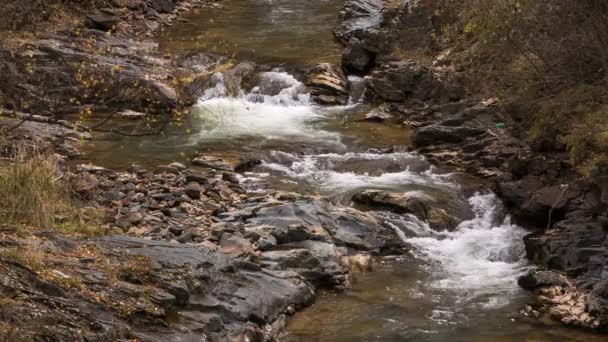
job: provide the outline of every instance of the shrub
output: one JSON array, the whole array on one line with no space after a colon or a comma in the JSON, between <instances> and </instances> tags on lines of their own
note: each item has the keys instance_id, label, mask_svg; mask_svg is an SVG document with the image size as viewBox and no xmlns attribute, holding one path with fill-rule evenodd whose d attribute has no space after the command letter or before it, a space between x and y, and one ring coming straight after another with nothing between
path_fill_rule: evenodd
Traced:
<instances>
[{"instance_id":1,"label":"shrub","mask_svg":"<svg viewBox=\"0 0 608 342\"><path fill-rule=\"evenodd\" d=\"M570 153L571 161L584 173L593 163L608 159L605 134L608 130L607 112L608 98L606 91L608 74L608 2L600 0L445 0L440 3L437 13L442 26L437 38L440 46L453 47L453 61L472 90L516 102L526 109L529 116L522 124L528 129L527 138L536 146L540 141L550 141L554 151L566 147Z\"/></svg>"}]
</instances>

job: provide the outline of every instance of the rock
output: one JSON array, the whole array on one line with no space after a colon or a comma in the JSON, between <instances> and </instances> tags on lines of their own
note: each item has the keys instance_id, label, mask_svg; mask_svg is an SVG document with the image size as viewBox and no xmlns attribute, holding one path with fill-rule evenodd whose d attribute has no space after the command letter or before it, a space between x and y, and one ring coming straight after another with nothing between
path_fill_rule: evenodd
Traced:
<instances>
[{"instance_id":1,"label":"rock","mask_svg":"<svg viewBox=\"0 0 608 342\"><path fill-rule=\"evenodd\" d=\"M147 4L153 9L159 12L160 13L169 13L173 12L176 7L176 1L174 0L146 0Z\"/></svg>"},{"instance_id":2,"label":"rock","mask_svg":"<svg viewBox=\"0 0 608 342\"><path fill-rule=\"evenodd\" d=\"M256 254L250 242L246 239L227 233L223 233L220 240L220 252L235 258L243 257Z\"/></svg>"},{"instance_id":3,"label":"rock","mask_svg":"<svg viewBox=\"0 0 608 342\"><path fill-rule=\"evenodd\" d=\"M460 100L464 95L463 88L439 80L429 69L410 60L404 61L397 61L385 63L373 71L369 78L369 88L375 96L385 101L402 102L413 100L425 102L430 101L443 103Z\"/></svg>"},{"instance_id":4,"label":"rock","mask_svg":"<svg viewBox=\"0 0 608 342\"><path fill-rule=\"evenodd\" d=\"M439 208L431 207L428 212L427 222L431 228L437 231L454 231L458 225L458 222L455 218L448 214L448 212L443 209Z\"/></svg>"},{"instance_id":5,"label":"rock","mask_svg":"<svg viewBox=\"0 0 608 342\"><path fill-rule=\"evenodd\" d=\"M187 167L183 164L178 162L174 162L170 164L167 166L178 169L180 171L182 171L186 169Z\"/></svg>"},{"instance_id":6,"label":"rock","mask_svg":"<svg viewBox=\"0 0 608 342\"><path fill-rule=\"evenodd\" d=\"M351 41L356 40L362 45L375 52L384 51L386 40L381 36L380 27L384 20L382 13L384 6L384 0L346 0L340 15L339 24L335 32L335 34L339 41L345 45L349 45Z\"/></svg>"},{"instance_id":7,"label":"rock","mask_svg":"<svg viewBox=\"0 0 608 342\"><path fill-rule=\"evenodd\" d=\"M201 194L204 189L199 183L193 182L189 182L191 183L188 183L184 190L185 192L190 198L195 199L199 199L201 198Z\"/></svg>"},{"instance_id":8,"label":"rock","mask_svg":"<svg viewBox=\"0 0 608 342\"><path fill-rule=\"evenodd\" d=\"M235 184L239 184L240 183L238 178L236 174L228 172L224 172L222 175L222 180Z\"/></svg>"},{"instance_id":9,"label":"rock","mask_svg":"<svg viewBox=\"0 0 608 342\"><path fill-rule=\"evenodd\" d=\"M240 173L248 171L257 166L262 164L262 160L256 159L249 159L247 160L243 160L241 161L235 166L234 171Z\"/></svg>"},{"instance_id":10,"label":"rock","mask_svg":"<svg viewBox=\"0 0 608 342\"><path fill-rule=\"evenodd\" d=\"M550 271L533 271L523 276L518 279L518 285L527 290L534 290L539 287L558 286L564 287L568 287L572 286L572 284L567 277L563 275L556 272Z\"/></svg>"},{"instance_id":11,"label":"rock","mask_svg":"<svg viewBox=\"0 0 608 342\"><path fill-rule=\"evenodd\" d=\"M576 190L559 186L545 186L542 176L527 176L519 180L502 182L498 183L498 193L503 199L506 206L512 208L514 217L520 222L528 223L544 227L548 226L549 212L552 211L552 220L551 224L562 219L565 215L565 211L569 203L577 194Z\"/></svg>"},{"instance_id":12,"label":"rock","mask_svg":"<svg viewBox=\"0 0 608 342\"><path fill-rule=\"evenodd\" d=\"M77 165L77 171L80 172L85 172L107 176L114 176L115 172L106 168L90 164L81 164Z\"/></svg>"},{"instance_id":13,"label":"rock","mask_svg":"<svg viewBox=\"0 0 608 342\"><path fill-rule=\"evenodd\" d=\"M376 122L381 123L386 121L392 118L391 114L390 114L386 112L386 108L382 107L378 107L380 108L375 108L370 111L371 112L366 113L364 118L356 121L369 122Z\"/></svg>"},{"instance_id":14,"label":"rock","mask_svg":"<svg viewBox=\"0 0 608 342\"><path fill-rule=\"evenodd\" d=\"M536 263L555 270L569 272L580 277L584 276L596 278L600 277L606 258L604 252L606 248L606 240L608 233L601 224L592 218L580 219L560 221L550 230L545 233L539 232L528 235L524 239L528 258Z\"/></svg>"},{"instance_id":15,"label":"rock","mask_svg":"<svg viewBox=\"0 0 608 342\"><path fill-rule=\"evenodd\" d=\"M436 124L430 125L416 129L412 138L413 144L417 147L422 147L446 143L460 143L468 138L478 136L486 131L482 128L474 127L466 125L453 127Z\"/></svg>"},{"instance_id":16,"label":"rock","mask_svg":"<svg viewBox=\"0 0 608 342\"><path fill-rule=\"evenodd\" d=\"M226 163L223 159L215 157L207 156L200 156L192 160L192 164L198 166L224 171L231 171L234 169Z\"/></svg>"},{"instance_id":17,"label":"rock","mask_svg":"<svg viewBox=\"0 0 608 342\"><path fill-rule=\"evenodd\" d=\"M310 69L306 77L305 84L309 88L313 100L319 103L329 105L344 105L348 103L348 81L343 73L334 65L327 63L322 63Z\"/></svg>"},{"instance_id":18,"label":"rock","mask_svg":"<svg viewBox=\"0 0 608 342\"><path fill-rule=\"evenodd\" d=\"M188 231L178 236L177 241L181 243L189 243L193 241L193 238L194 234L190 231Z\"/></svg>"},{"instance_id":19,"label":"rock","mask_svg":"<svg viewBox=\"0 0 608 342\"><path fill-rule=\"evenodd\" d=\"M153 97L154 95L156 101L162 104L167 107L175 107L177 104L179 99L178 98L177 91L169 85L160 82L154 81L150 81L149 85L153 92Z\"/></svg>"},{"instance_id":20,"label":"rock","mask_svg":"<svg viewBox=\"0 0 608 342\"><path fill-rule=\"evenodd\" d=\"M186 175L186 182L188 183L192 183L192 182L200 184L207 184L208 182L209 177L206 176L202 174L194 173L190 173Z\"/></svg>"},{"instance_id":21,"label":"rock","mask_svg":"<svg viewBox=\"0 0 608 342\"><path fill-rule=\"evenodd\" d=\"M357 255L345 256L341 257L342 264L346 265L351 273L355 273L368 272L372 271L373 267L373 260L371 256L367 254L355 254Z\"/></svg>"},{"instance_id":22,"label":"rock","mask_svg":"<svg viewBox=\"0 0 608 342\"><path fill-rule=\"evenodd\" d=\"M180 172L181 171L177 168L172 166L166 165L162 165L157 167L156 166L155 173L160 174L166 173L178 175Z\"/></svg>"},{"instance_id":23,"label":"rock","mask_svg":"<svg viewBox=\"0 0 608 342\"><path fill-rule=\"evenodd\" d=\"M85 23L88 27L104 31L114 31L119 23L120 19L111 12L102 10L98 10L94 12L87 15Z\"/></svg>"},{"instance_id":24,"label":"rock","mask_svg":"<svg viewBox=\"0 0 608 342\"><path fill-rule=\"evenodd\" d=\"M125 111L121 111L116 114L117 117L129 120L140 120L146 117L146 113L138 112L130 110L123 110Z\"/></svg>"},{"instance_id":25,"label":"rock","mask_svg":"<svg viewBox=\"0 0 608 342\"><path fill-rule=\"evenodd\" d=\"M170 221L169 224L169 230L173 235L178 236L182 235L184 229L183 225L178 222L174 221Z\"/></svg>"},{"instance_id":26,"label":"rock","mask_svg":"<svg viewBox=\"0 0 608 342\"><path fill-rule=\"evenodd\" d=\"M376 53L365 48L363 44L358 39L352 39L342 53L342 66L347 74L364 75L375 65Z\"/></svg>"},{"instance_id":27,"label":"rock","mask_svg":"<svg viewBox=\"0 0 608 342\"><path fill-rule=\"evenodd\" d=\"M427 220L429 211L428 200L429 199L418 196L413 196L406 193L387 192L378 190L367 190L353 195L353 202L376 209L387 210L401 214L412 214L423 220Z\"/></svg>"}]
</instances>

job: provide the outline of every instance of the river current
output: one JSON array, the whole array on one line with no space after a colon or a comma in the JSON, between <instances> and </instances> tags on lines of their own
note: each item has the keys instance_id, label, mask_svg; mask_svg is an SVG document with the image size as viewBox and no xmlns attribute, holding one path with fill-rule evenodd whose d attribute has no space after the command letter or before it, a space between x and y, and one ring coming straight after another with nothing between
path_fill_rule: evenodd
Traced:
<instances>
[{"instance_id":1,"label":"river current","mask_svg":"<svg viewBox=\"0 0 608 342\"><path fill-rule=\"evenodd\" d=\"M348 106L324 107L312 103L301 82L282 66L260 74L255 88L229 95L222 72L213 75L213 82L192 110L188 135L181 129L172 130L164 137L121 138L109 137L87 147L98 163L116 167L126 166L128 162L152 163L183 161L200 152L229 160L251 155L262 160L262 164L240 176L240 182L254 193L274 189L327 196L337 203L350 206L352 196L360 191L374 189L423 196L434 206L442 209L460 222L453 232L437 232L414 216L378 211L373 214L395 229L412 251L406 255L380 259L372 272L355 275L352 289L344 293L322 292L313 306L296 313L289 321L285 341L541 341L588 340L578 333L545 323L525 320L519 311L531 297L517 286L516 279L533 267L526 261L522 238L527 232L511 222L495 195L489 192L470 193L468 176L433 167L420 154L408 151L409 133L402 127L356 121L357 116L370 110L354 98ZM292 66L311 65L320 62L336 62L339 50L331 35L342 1L332 0L297 1L293 0L227 0L221 2L224 8L202 9L168 32L161 46L177 53L204 51L209 49L233 51L240 59L249 58L261 63L281 63Z\"/></svg>"}]
</instances>

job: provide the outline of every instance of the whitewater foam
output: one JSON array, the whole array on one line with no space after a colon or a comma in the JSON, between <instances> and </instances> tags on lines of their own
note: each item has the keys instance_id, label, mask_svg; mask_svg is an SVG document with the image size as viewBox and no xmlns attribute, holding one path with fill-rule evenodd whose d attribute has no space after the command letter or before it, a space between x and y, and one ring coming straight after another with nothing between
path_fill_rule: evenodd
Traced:
<instances>
[{"instance_id":1,"label":"whitewater foam","mask_svg":"<svg viewBox=\"0 0 608 342\"><path fill-rule=\"evenodd\" d=\"M461 222L454 232L432 232L428 226L414 220L411 221L413 225L418 225L417 229L427 232L424 236L410 237L403 240L415 247L414 254L429 262L427 267L433 278L431 285L435 288L454 292L460 303L474 303L486 307L496 307L508 304L510 296L519 289L516 283L517 277L528 271L529 267L525 261L525 251L521 241L526 232L522 228L511 224L509 217L501 219L501 209L495 194L474 195L469 201L475 214L473 219Z\"/></svg>"}]
</instances>

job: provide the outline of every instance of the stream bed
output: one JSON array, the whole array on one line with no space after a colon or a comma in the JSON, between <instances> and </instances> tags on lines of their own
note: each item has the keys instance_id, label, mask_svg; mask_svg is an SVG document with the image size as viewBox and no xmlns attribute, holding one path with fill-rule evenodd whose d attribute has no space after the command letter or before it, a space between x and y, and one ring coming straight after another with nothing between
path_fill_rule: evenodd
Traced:
<instances>
[{"instance_id":1,"label":"stream bed","mask_svg":"<svg viewBox=\"0 0 608 342\"><path fill-rule=\"evenodd\" d=\"M355 121L356 116L369 110L365 105L354 103L347 106L323 107L313 104L302 83L282 68L261 73L255 90L228 97L221 73L192 110L190 133L186 134L183 129L171 129L164 137L119 138L112 136L104 137L85 147L85 153L95 157L95 163L111 167L125 167L132 162L154 165L176 161L184 162L197 153L234 160L251 154L263 161L260 165L240 176L241 183L254 193L274 189L326 196L343 205L350 205L353 195L364 190L374 189L422 196L460 222L453 232L437 232L413 216L379 211L375 213L383 222L392 226L411 249L407 255L379 259L372 272L355 274L352 290L343 293L321 292L312 306L297 313L289 320L285 341L592 341L595 337L549 324L525 320L518 312L532 298L516 284L517 278L533 267L526 261L522 238L527 232L511 222L493 193L470 193L470 177L433 167L419 154L408 151L409 132L403 127ZM332 0L225 0L221 8L201 9L171 29L160 43L164 49L177 53L203 51L232 52L240 59L251 59L261 63L280 63L291 66L304 66L338 61L340 51L331 36L342 1Z\"/></svg>"}]
</instances>

